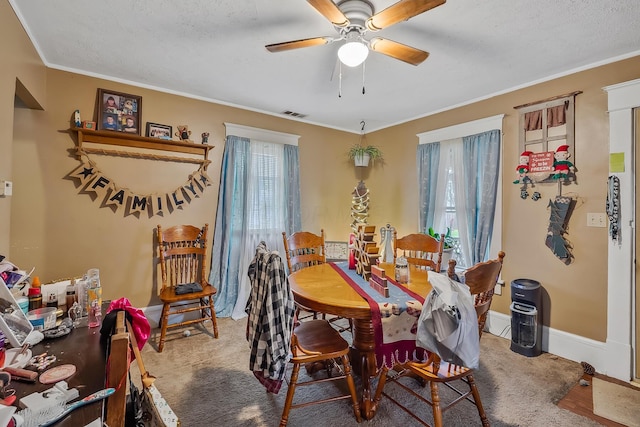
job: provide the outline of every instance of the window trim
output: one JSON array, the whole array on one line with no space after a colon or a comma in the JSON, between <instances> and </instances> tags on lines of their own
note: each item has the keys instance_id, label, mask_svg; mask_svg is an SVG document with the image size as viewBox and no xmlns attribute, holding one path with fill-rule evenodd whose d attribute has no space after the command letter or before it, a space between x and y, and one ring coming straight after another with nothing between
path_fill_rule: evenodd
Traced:
<instances>
[{"instance_id":1,"label":"window trim","mask_svg":"<svg viewBox=\"0 0 640 427\"><path fill-rule=\"evenodd\" d=\"M232 135L258 141L291 145L298 146L300 135L286 133L263 129L242 125L225 122L226 136Z\"/></svg>"},{"instance_id":2,"label":"window trim","mask_svg":"<svg viewBox=\"0 0 640 427\"><path fill-rule=\"evenodd\" d=\"M419 144L424 144L444 141L485 132L494 129L499 129L502 133L502 122L505 115L503 113L498 115L492 116L468 122L437 129L421 133L416 135L419 139Z\"/></svg>"}]
</instances>

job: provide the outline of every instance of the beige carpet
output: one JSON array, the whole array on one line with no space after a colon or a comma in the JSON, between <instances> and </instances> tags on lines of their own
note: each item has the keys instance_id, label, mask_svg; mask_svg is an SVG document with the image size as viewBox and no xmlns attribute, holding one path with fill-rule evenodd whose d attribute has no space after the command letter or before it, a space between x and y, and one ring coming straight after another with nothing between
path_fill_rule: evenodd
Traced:
<instances>
[{"instance_id":1,"label":"beige carpet","mask_svg":"<svg viewBox=\"0 0 640 427\"><path fill-rule=\"evenodd\" d=\"M155 384L186 427L193 427L217 425L227 427L270 427L278 425L287 388L285 384L278 395L268 394L249 370L249 346L245 339L246 320L235 321L229 318L222 318L218 320L220 339L213 339L210 329L191 328L192 336L186 337L176 333L167 341L163 353L156 353L157 335L153 336L142 352L146 367L157 379ZM484 334L481 341L481 362L475 376L488 417L493 427L600 426L597 422L560 408L556 404L581 377L583 370L578 363L545 353L537 357L527 358L509 350L510 340ZM416 422L389 401L385 399L373 420L357 424L348 402L342 401L296 409L291 412L289 427L307 426L322 427L336 426L363 427L416 426ZM475 406L467 402L463 402L444 414L445 426L481 426ZM311 387L301 387L296 394L297 399L329 395L332 385L327 383L329 390L320 391ZM424 408L421 413L431 422L430 409ZM135 362L132 366L132 375L139 381ZM414 381L416 392L425 391Z\"/></svg>"},{"instance_id":2,"label":"beige carpet","mask_svg":"<svg viewBox=\"0 0 640 427\"><path fill-rule=\"evenodd\" d=\"M640 390L598 379L594 377L592 382L593 390L593 398L594 414L611 420L630 427L640 427Z\"/></svg>"}]
</instances>

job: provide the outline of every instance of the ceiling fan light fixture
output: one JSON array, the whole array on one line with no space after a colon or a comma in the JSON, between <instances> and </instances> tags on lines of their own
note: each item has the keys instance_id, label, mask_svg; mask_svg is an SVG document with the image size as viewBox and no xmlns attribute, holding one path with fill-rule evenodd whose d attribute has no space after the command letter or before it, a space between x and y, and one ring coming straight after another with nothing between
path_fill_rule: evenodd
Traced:
<instances>
[{"instance_id":1,"label":"ceiling fan light fixture","mask_svg":"<svg viewBox=\"0 0 640 427\"><path fill-rule=\"evenodd\" d=\"M358 66L364 62L368 56L369 50L366 44L360 41L349 41L339 48L338 52L338 56L341 62L345 65L350 67L354 67Z\"/></svg>"}]
</instances>

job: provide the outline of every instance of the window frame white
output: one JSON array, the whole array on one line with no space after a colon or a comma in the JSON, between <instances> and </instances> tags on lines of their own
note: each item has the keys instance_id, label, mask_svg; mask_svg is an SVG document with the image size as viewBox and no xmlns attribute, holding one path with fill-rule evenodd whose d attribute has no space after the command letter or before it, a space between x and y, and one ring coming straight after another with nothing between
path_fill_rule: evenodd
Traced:
<instances>
[{"instance_id":1,"label":"window frame white","mask_svg":"<svg viewBox=\"0 0 640 427\"><path fill-rule=\"evenodd\" d=\"M503 122L504 114L497 115L429 131L416 134L419 140L418 145L444 141L452 139L459 138L485 132L496 129L500 130L502 141L503 133ZM499 250L502 250L502 219L503 203L502 192L503 156L504 144L502 143L500 149L500 153L497 195L494 216L494 223L489 252L490 259L497 258Z\"/></svg>"}]
</instances>

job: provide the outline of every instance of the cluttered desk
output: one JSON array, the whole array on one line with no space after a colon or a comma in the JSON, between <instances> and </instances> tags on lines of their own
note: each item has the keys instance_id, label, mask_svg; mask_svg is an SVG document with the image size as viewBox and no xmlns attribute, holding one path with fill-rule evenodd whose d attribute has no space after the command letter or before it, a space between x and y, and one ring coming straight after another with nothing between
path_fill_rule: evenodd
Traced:
<instances>
[{"instance_id":1,"label":"cluttered desk","mask_svg":"<svg viewBox=\"0 0 640 427\"><path fill-rule=\"evenodd\" d=\"M78 309L77 299L72 308L61 308L42 305L38 307L31 305L27 311L15 297L21 295L11 291L4 278L0 276L0 393L0 427L10 426L21 427L52 425L63 427L102 426L103 422L112 427L124 425L126 390L126 374L128 370L129 338L124 326L124 313L117 316L113 333L102 335L100 326L101 314L104 309L101 300L93 301L94 317ZM36 299L29 291L29 303ZM89 313L93 305L87 303Z\"/></svg>"},{"instance_id":2,"label":"cluttered desk","mask_svg":"<svg viewBox=\"0 0 640 427\"><path fill-rule=\"evenodd\" d=\"M65 336L50 340L44 340L27 351L26 356L18 357L9 368L3 370L11 374L11 381L0 390L0 395L7 403L13 389L18 414L25 418L25 425L29 425L28 417L43 422L61 412L68 402L73 402L105 389L105 371L108 347L108 341L102 340L99 328L78 327ZM105 400L99 402L88 404L73 411L59 422L56 426L86 426L98 419L96 426L101 426L105 413Z\"/></svg>"}]
</instances>

